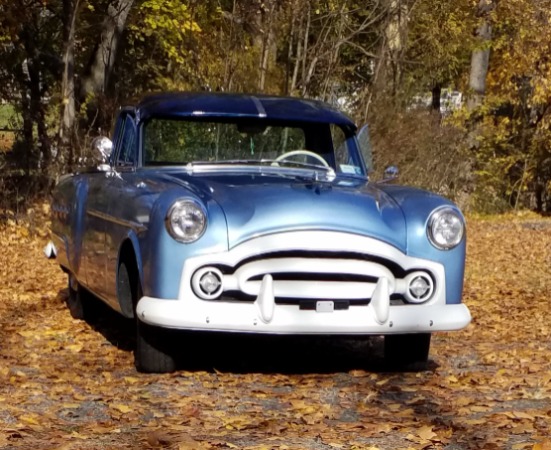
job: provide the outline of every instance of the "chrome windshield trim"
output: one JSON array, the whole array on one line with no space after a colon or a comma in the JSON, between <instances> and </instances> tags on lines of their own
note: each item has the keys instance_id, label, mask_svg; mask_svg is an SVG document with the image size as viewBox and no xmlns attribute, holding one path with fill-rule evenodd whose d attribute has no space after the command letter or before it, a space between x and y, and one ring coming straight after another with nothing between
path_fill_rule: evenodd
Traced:
<instances>
[{"instance_id":1,"label":"chrome windshield trim","mask_svg":"<svg viewBox=\"0 0 551 450\"><path fill-rule=\"evenodd\" d=\"M313 167L295 168L267 165L260 165L263 163L265 164L272 161L264 161L260 160L258 165L251 165L238 162L234 163L229 162L220 164L218 163L189 163L183 167L190 173L206 173L210 172L225 173L236 173L234 172L261 174L270 174L312 179L314 181L333 181L336 177L336 173L332 168L318 167Z\"/></svg>"}]
</instances>

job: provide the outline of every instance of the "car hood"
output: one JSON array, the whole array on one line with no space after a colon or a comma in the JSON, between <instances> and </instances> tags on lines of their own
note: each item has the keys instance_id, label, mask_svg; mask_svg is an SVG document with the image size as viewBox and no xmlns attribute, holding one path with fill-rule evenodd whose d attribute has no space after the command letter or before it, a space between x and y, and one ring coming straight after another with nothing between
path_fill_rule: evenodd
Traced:
<instances>
[{"instance_id":1,"label":"car hood","mask_svg":"<svg viewBox=\"0 0 551 450\"><path fill-rule=\"evenodd\" d=\"M257 174L204 174L174 173L169 176L177 180L188 188L192 186L198 195L204 199L212 199L221 207L226 217L228 232L228 244L230 248L256 236L292 230L327 230L347 232L377 238L397 247L402 251L406 251L406 230L404 216L401 209L390 196L365 180L338 177L332 181L315 181L294 176Z\"/></svg>"}]
</instances>

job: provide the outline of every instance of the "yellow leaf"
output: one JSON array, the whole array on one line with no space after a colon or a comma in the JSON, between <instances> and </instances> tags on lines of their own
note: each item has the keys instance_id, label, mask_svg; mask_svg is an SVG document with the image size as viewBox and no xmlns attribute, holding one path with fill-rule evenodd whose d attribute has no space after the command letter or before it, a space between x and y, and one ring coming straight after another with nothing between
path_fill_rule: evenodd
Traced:
<instances>
[{"instance_id":1,"label":"yellow leaf","mask_svg":"<svg viewBox=\"0 0 551 450\"><path fill-rule=\"evenodd\" d=\"M39 425L39 423L37 419L31 416L25 415L24 415L20 417L20 421L21 420L26 423L34 425Z\"/></svg>"},{"instance_id":2,"label":"yellow leaf","mask_svg":"<svg viewBox=\"0 0 551 450\"><path fill-rule=\"evenodd\" d=\"M122 404L114 404L109 406L112 406L110 407L117 410L124 414L130 412L131 410L131 408L126 405Z\"/></svg>"},{"instance_id":3,"label":"yellow leaf","mask_svg":"<svg viewBox=\"0 0 551 450\"><path fill-rule=\"evenodd\" d=\"M140 381L138 378L134 377L124 377L124 381L129 384L135 384Z\"/></svg>"},{"instance_id":4,"label":"yellow leaf","mask_svg":"<svg viewBox=\"0 0 551 450\"><path fill-rule=\"evenodd\" d=\"M534 416L523 412L507 412L503 414L512 419L523 419L534 420Z\"/></svg>"},{"instance_id":5,"label":"yellow leaf","mask_svg":"<svg viewBox=\"0 0 551 450\"><path fill-rule=\"evenodd\" d=\"M89 439L90 437L86 435L81 434L75 431L74 430L71 434L71 438L72 437L83 440Z\"/></svg>"},{"instance_id":6,"label":"yellow leaf","mask_svg":"<svg viewBox=\"0 0 551 450\"><path fill-rule=\"evenodd\" d=\"M102 371L102 375L105 379L106 378L107 381L111 381L112 379L112 374L109 372L104 371L103 373Z\"/></svg>"},{"instance_id":7,"label":"yellow leaf","mask_svg":"<svg viewBox=\"0 0 551 450\"><path fill-rule=\"evenodd\" d=\"M80 407L80 404L74 403L63 403L61 406L66 409L75 409Z\"/></svg>"},{"instance_id":8,"label":"yellow leaf","mask_svg":"<svg viewBox=\"0 0 551 450\"><path fill-rule=\"evenodd\" d=\"M551 441L547 440L544 441L540 443L537 443L534 445L532 450L551 450Z\"/></svg>"},{"instance_id":9,"label":"yellow leaf","mask_svg":"<svg viewBox=\"0 0 551 450\"><path fill-rule=\"evenodd\" d=\"M433 426L423 426L417 433L417 434L421 439L428 440L432 439L437 436L432 430Z\"/></svg>"},{"instance_id":10,"label":"yellow leaf","mask_svg":"<svg viewBox=\"0 0 551 450\"><path fill-rule=\"evenodd\" d=\"M518 443L520 444L515 444L511 447L512 449L513 450L519 450L528 449L528 447L532 444L526 443Z\"/></svg>"},{"instance_id":11,"label":"yellow leaf","mask_svg":"<svg viewBox=\"0 0 551 450\"><path fill-rule=\"evenodd\" d=\"M72 351L73 352L78 353L82 350L83 346L82 344L74 344L66 346L67 349Z\"/></svg>"},{"instance_id":12,"label":"yellow leaf","mask_svg":"<svg viewBox=\"0 0 551 450\"><path fill-rule=\"evenodd\" d=\"M20 336L25 337L31 337L37 333L34 331L19 331L17 332Z\"/></svg>"}]
</instances>

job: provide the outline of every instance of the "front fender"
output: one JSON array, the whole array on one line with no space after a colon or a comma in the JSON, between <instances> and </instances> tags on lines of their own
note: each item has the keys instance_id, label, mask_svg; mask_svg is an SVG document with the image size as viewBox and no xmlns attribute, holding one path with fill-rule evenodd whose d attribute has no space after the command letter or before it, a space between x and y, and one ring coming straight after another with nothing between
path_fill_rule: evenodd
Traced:
<instances>
[{"instance_id":1,"label":"front fender","mask_svg":"<svg viewBox=\"0 0 551 450\"><path fill-rule=\"evenodd\" d=\"M140 239L134 230L131 229L125 238L121 242L118 253L116 269L117 271L115 279L118 280L119 276L118 272L122 261L129 257L133 258L136 264L140 286L144 286L143 265L143 259L141 250ZM129 318L133 317L134 313L134 306L131 302L121 301L118 294L118 282L116 281L116 295L119 306L119 310L123 313L123 315Z\"/></svg>"},{"instance_id":2,"label":"front fender","mask_svg":"<svg viewBox=\"0 0 551 450\"><path fill-rule=\"evenodd\" d=\"M428 221L432 212L439 207L446 206L452 207L461 214L459 208L452 202L438 195L418 189L391 185L385 185L379 187L392 197L401 208L406 219L407 253L410 256L429 259L442 263L445 267L446 281L446 303L451 304L461 303L463 288L466 252L466 234L458 246L450 250L439 250L430 243L427 233Z\"/></svg>"},{"instance_id":3,"label":"front fender","mask_svg":"<svg viewBox=\"0 0 551 450\"><path fill-rule=\"evenodd\" d=\"M144 295L159 298L174 299L178 297L184 261L189 257L212 253L228 251L228 230L225 216L220 206L211 198L200 198L189 191L184 191L180 189L172 189L162 194L156 202L151 211L149 227L143 238L139 240L143 265L143 285ZM195 242L187 244L181 243L172 238L166 228L165 221L168 211L174 202L183 198L191 198L203 204L207 213L207 228L204 234Z\"/></svg>"}]
</instances>

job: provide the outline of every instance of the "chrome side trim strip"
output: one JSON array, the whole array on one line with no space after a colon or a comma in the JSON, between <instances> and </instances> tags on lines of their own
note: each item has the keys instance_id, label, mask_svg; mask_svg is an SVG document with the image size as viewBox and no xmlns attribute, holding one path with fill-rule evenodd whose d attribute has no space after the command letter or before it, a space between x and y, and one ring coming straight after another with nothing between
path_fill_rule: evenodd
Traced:
<instances>
[{"instance_id":1,"label":"chrome side trim strip","mask_svg":"<svg viewBox=\"0 0 551 450\"><path fill-rule=\"evenodd\" d=\"M106 213L93 209L89 209L85 212L89 215L106 221L118 225L128 228L132 229L138 233L143 232L147 230L147 226L141 223L124 219L118 218Z\"/></svg>"}]
</instances>

